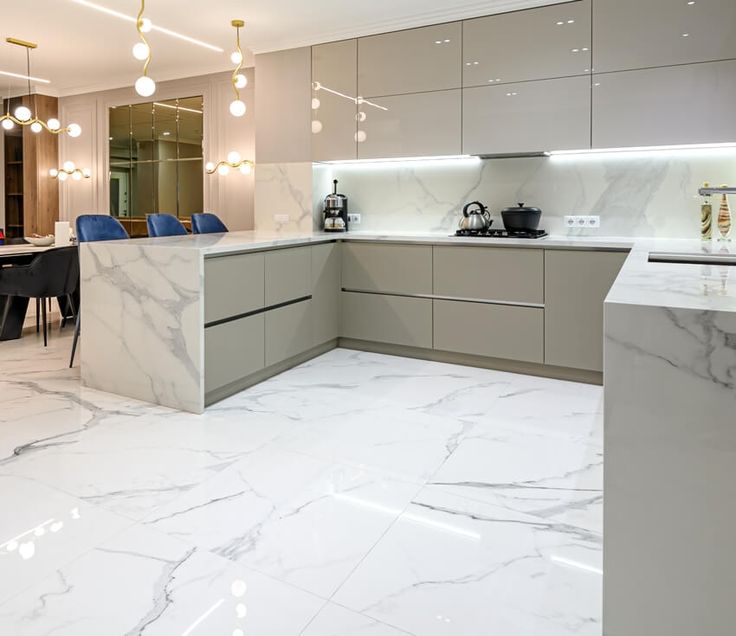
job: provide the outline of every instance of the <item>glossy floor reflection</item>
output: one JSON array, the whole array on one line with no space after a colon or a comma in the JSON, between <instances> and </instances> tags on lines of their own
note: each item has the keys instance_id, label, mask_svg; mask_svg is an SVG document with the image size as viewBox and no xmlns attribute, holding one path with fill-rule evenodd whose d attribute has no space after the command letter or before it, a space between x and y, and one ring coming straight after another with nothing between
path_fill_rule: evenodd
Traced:
<instances>
[{"instance_id":1,"label":"glossy floor reflection","mask_svg":"<svg viewBox=\"0 0 736 636\"><path fill-rule=\"evenodd\" d=\"M184 414L80 387L78 369L66 369L71 335L55 332L46 350L32 337L0 344L0 634L24 635L298 636L413 635L600 636L601 588L602 448L600 387L338 349L210 408L204 416Z\"/></svg>"}]
</instances>

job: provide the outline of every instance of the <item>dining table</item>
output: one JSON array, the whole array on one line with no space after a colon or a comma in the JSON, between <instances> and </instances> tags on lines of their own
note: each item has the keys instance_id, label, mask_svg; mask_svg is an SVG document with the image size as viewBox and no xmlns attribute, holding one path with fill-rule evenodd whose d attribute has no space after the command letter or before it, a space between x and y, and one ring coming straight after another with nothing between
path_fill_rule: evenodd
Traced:
<instances>
[{"instance_id":1,"label":"dining table","mask_svg":"<svg viewBox=\"0 0 736 636\"><path fill-rule=\"evenodd\" d=\"M0 319L4 316L4 320L0 320L0 341L17 339L21 337L30 298L25 297L0 295ZM27 243L23 244L0 245L0 278L3 268L26 265L32 261L33 257L37 254L54 248L54 246L37 246Z\"/></svg>"}]
</instances>

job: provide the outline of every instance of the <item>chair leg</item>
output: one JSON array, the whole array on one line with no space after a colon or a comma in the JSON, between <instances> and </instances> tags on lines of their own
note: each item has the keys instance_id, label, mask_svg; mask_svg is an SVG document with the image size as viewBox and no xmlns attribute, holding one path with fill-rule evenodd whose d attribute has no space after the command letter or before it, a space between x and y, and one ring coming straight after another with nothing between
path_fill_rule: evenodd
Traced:
<instances>
[{"instance_id":1,"label":"chair leg","mask_svg":"<svg viewBox=\"0 0 736 636\"><path fill-rule=\"evenodd\" d=\"M69 368L73 367L76 349L79 335L80 331L80 317L79 313L76 314L75 329L73 339L71 355L70 361Z\"/></svg>"},{"instance_id":2,"label":"chair leg","mask_svg":"<svg viewBox=\"0 0 736 636\"><path fill-rule=\"evenodd\" d=\"M46 300L45 297L42 301L42 321L43 329L44 343L44 347L48 346L47 345L47 317Z\"/></svg>"},{"instance_id":3,"label":"chair leg","mask_svg":"<svg viewBox=\"0 0 736 636\"><path fill-rule=\"evenodd\" d=\"M39 333L40 329L40 299L36 297L36 332Z\"/></svg>"}]
</instances>

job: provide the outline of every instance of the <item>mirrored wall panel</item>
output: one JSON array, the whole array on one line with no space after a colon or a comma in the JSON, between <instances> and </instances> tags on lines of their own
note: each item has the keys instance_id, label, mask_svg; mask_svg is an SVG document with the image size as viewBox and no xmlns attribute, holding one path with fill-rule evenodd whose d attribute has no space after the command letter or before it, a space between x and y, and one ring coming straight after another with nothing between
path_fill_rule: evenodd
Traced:
<instances>
[{"instance_id":1,"label":"mirrored wall panel","mask_svg":"<svg viewBox=\"0 0 736 636\"><path fill-rule=\"evenodd\" d=\"M203 97L197 96L148 103L111 107L109 113L110 213L121 220L133 235L145 234L145 215L152 213L169 213L185 220L193 213L203 211Z\"/></svg>"}]
</instances>

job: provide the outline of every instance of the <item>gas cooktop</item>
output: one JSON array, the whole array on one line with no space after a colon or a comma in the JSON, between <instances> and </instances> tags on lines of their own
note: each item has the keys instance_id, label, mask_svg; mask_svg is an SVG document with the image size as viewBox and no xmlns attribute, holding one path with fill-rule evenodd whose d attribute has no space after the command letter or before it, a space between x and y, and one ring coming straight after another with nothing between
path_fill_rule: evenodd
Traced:
<instances>
[{"instance_id":1,"label":"gas cooktop","mask_svg":"<svg viewBox=\"0 0 736 636\"><path fill-rule=\"evenodd\" d=\"M547 232L543 230L512 231L503 229L491 229L482 230L457 230L454 236L463 237L496 238L511 238L538 239L548 236Z\"/></svg>"}]
</instances>

